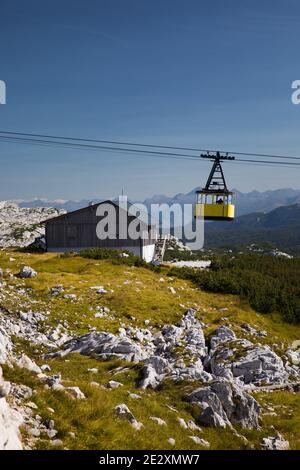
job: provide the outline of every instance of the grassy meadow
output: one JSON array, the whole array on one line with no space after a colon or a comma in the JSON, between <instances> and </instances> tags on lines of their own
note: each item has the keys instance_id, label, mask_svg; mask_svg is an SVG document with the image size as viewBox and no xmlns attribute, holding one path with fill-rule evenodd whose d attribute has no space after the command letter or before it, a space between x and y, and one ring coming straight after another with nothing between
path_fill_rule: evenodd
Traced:
<instances>
[{"instance_id":1,"label":"grassy meadow","mask_svg":"<svg viewBox=\"0 0 300 470\"><path fill-rule=\"evenodd\" d=\"M0 253L0 266L5 272L4 276L7 286L1 289L0 309L11 315L27 307L42 312L49 311L44 325L54 327L60 322L65 323L69 332L75 335L83 334L93 329L116 333L122 325L144 327L144 320L150 320L150 326L157 330L167 323L176 323L188 308L195 308L199 319L208 325L204 331L207 339L221 323L230 326L238 336L265 344L276 345L276 352L282 355L292 341L300 338L300 326L285 323L280 315L276 313L266 315L255 312L246 301L238 296L201 291L192 281L168 275L170 268L163 266L159 273L145 268L115 263L110 260L95 260L72 255L66 256L55 254L35 254L4 249ZM4 375L6 379L16 383L27 384L36 391L31 399L37 406L36 412L43 420L54 419L59 439L63 442L62 449L205 449L192 441L189 436L196 435L210 442L212 449L244 449L260 448L260 440L279 431L290 441L291 448L300 449L300 395L286 391L260 392L254 395L262 407L262 421L260 430L237 430L248 439L248 445L231 431L203 427L202 432L183 429L179 424L178 417L197 421L197 409L185 400L186 394L196 388L200 383L172 383L167 380L159 390L142 390L138 388L141 365L115 360L102 361L74 353L65 357L45 360L41 356L46 350L14 337L16 352L25 352L40 365L47 363L52 368L48 374L62 373L62 383L67 386L78 386L86 396L86 400L74 400L65 393L45 389L43 383L27 370L3 366ZM120 403L126 403L138 421L145 426L139 431L134 430L129 423L116 416L113 408ZM23 280L9 275L18 273L23 265L29 265L38 272L37 277ZM268 332L267 338L252 337L240 327L245 323ZM52 296L48 289L59 284L64 286L64 294L76 294L76 300L65 299L62 295ZM110 309L109 317L95 318L96 307L106 307ZM109 380L119 380L124 386L109 391L105 386ZM40 450L50 448L49 440L41 438L36 445ZM166 420L167 426L161 426L149 419L152 415ZM92 286L102 286L109 292L102 295L97 294ZM13 286L21 289L10 294L8 286ZM168 438L174 438L176 443L173 448L168 442ZM141 398L130 398L129 393L139 394ZM94 368L99 370L93 373L87 370Z\"/></svg>"}]
</instances>

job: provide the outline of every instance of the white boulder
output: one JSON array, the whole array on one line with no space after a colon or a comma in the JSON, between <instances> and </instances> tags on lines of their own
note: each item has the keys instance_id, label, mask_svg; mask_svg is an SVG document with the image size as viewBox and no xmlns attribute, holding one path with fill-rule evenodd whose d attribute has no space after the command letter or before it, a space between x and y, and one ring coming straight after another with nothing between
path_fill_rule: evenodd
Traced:
<instances>
[{"instance_id":1,"label":"white boulder","mask_svg":"<svg viewBox=\"0 0 300 470\"><path fill-rule=\"evenodd\" d=\"M138 422L126 404L120 404L115 407L115 411L118 416L119 417L128 421L134 429L139 430L143 427L143 423Z\"/></svg>"},{"instance_id":2,"label":"white boulder","mask_svg":"<svg viewBox=\"0 0 300 470\"><path fill-rule=\"evenodd\" d=\"M65 390L74 398L78 400L82 400L86 398L84 394L77 385L72 387L65 387Z\"/></svg>"},{"instance_id":3,"label":"white boulder","mask_svg":"<svg viewBox=\"0 0 300 470\"><path fill-rule=\"evenodd\" d=\"M22 354L15 362L18 367L27 369L28 370L33 373L38 374L42 373L42 371L40 367L26 355L24 354Z\"/></svg>"},{"instance_id":4,"label":"white boulder","mask_svg":"<svg viewBox=\"0 0 300 470\"><path fill-rule=\"evenodd\" d=\"M29 266L23 266L20 272L19 273L19 277L22 278L32 278L37 276L37 272L32 268Z\"/></svg>"},{"instance_id":5,"label":"white boulder","mask_svg":"<svg viewBox=\"0 0 300 470\"><path fill-rule=\"evenodd\" d=\"M276 436L271 437L263 438L262 443L262 448L265 450L288 450L289 448L289 443L288 441L284 439L282 435L278 433L278 435Z\"/></svg>"}]
</instances>

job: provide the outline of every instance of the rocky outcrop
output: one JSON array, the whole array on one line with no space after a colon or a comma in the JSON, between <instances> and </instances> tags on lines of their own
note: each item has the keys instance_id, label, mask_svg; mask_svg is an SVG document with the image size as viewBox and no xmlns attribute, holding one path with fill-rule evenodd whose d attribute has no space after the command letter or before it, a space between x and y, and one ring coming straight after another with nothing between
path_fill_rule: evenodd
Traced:
<instances>
[{"instance_id":1,"label":"rocky outcrop","mask_svg":"<svg viewBox=\"0 0 300 470\"><path fill-rule=\"evenodd\" d=\"M201 411L198 417L198 422L206 426L221 427L231 426L231 424L238 424L245 428L258 428L259 424L259 419L260 407L254 398L245 391L235 382L231 382L223 378L213 382L208 386L199 388L192 392L188 397L188 401L199 406Z\"/></svg>"},{"instance_id":2,"label":"rocky outcrop","mask_svg":"<svg viewBox=\"0 0 300 470\"><path fill-rule=\"evenodd\" d=\"M39 374L43 372L42 371L40 367L26 355L24 354L23 353L20 357L15 360L16 365L21 368L24 368L35 374Z\"/></svg>"},{"instance_id":3,"label":"rocky outcrop","mask_svg":"<svg viewBox=\"0 0 300 470\"><path fill-rule=\"evenodd\" d=\"M254 344L246 339L237 339L234 333L228 328L224 327L220 327L210 341L211 349L208 357L205 362L213 375L219 377L224 377L230 380L234 378L238 378L246 384L252 384L256 386L285 383L289 378L290 371L285 366L282 359L267 345ZM296 370L292 372L296 373Z\"/></svg>"},{"instance_id":4,"label":"rocky outcrop","mask_svg":"<svg viewBox=\"0 0 300 470\"><path fill-rule=\"evenodd\" d=\"M217 329L212 337L211 336L210 343L210 347L213 352L221 342L222 343L223 343L237 339L236 338L236 336L234 332L229 328L225 326L222 326Z\"/></svg>"},{"instance_id":5,"label":"rocky outcrop","mask_svg":"<svg viewBox=\"0 0 300 470\"><path fill-rule=\"evenodd\" d=\"M298 366L300 365L300 340L297 340L292 343L286 352L286 355L293 365Z\"/></svg>"},{"instance_id":6,"label":"rocky outcrop","mask_svg":"<svg viewBox=\"0 0 300 470\"><path fill-rule=\"evenodd\" d=\"M67 211L50 208L21 208L15 203L7 201L2 201L0 204L0 246L5 247L11 247L15 246L22 247L28 246L34 242L38 238L44 235L44 229L43 225L39 225L42 221L65 213Z\"/></svg>"},{"instance_id":7,"label":"rocky outcrop","mask_svg":"<svg viewBox=\"0 0 300 470\"><path fill-rule=\"evenodd\" d=\"M23 421L21 414L14 410L10 408L6 400L6 396L10 393L10 384L7 382L5 382L2 376L2 370L0 366L0 450L22 450L22 445L19 430L19 428Z\"/></svg>"},{"instance_id":8,"label":"rocky outcrop","mask_svg":"<svg viewBox=\"0 0 300 470\"><path fill-rule=\"evenodd\" d=\"M10 383L4 380L1 365L0 368L0 450L18 450L22 449L22 445L19 430L19 428L23 421L23 418L21 414L10 407L6 399L12 392L12 388ZM12 352L13 346L9 336L0 323L0 364L4 364L8 359Z\"/></svg>"},{"instance_id":9,"label":"rocky outcrop","mask_svg":"<svg viewBox=\"0 0 300 470\"><path fill-rule=\"evenodd\" d=\"M196 318L196 313L193 309L189 309L182 318L178 325L167 325L162 328L161 335L157 335L155 339L156 350L154 355L149 358L145 363L141 385L142 389L150 386L154 388L166 377L176 381L181 380L201 380L205 382L211 380L211 375L204 370L202 360L206 357L207 351L202 325Z\"/></svg>"},{"instance_id":10,"label":"rocky outcrop","mask_svg":"<svg viewBox=\"0 0 300 470\"><path fill-rule=\"evenodd\" d=\"M0 323L0 364L4 364L6 362L8 354L12 349L12 343L3 326L1 326L1 321Z\"/></svg>"},{"instance_id":11,"label":"rocky outcrop","mask_svg":"<svg viewBox=\"0 0 300 470\"><path fill-rule=\"evenodd\" d=\"M72 352L77 352L84 355L95 355L100 358L100 357L104 358L114 356L129 361L139 362L146 359L147 355L140 346L129 339L121 336L117 336L110 333L102 332L91 332L66 342L62 350L58 352L48 354L47 357L64 356Z\"/></svg>"},{"instance_id":12,"label":"rocky outcrop","mask_svg":"<svg viewBox=\"0 0 300 470\"><path fill-rule=\"evenodd\" d=\"M11 336L17 336L34 344L45 346L52 349L57 347L66 342L71 337L66 334L65 328L59 324L55 329L49 328L47 329L43 328L44 321L49 312L34 312L30 310L26 312L20 311L18 315L8 314L0 310L0 364L5 362L8 352L12 350ZM25 298L24 304L28 300Z\"/></svg>"},{"instance_id":13,"label":"rocky outcrop","mask_svg":"<svg viewBox=\"0 0 300 470\"><path fill-rule=\"evenodd\" d=\"M170 371L171 369L167 360L160 356L153 355L149 359L145 361L145 365L142 371L142 380L140 384L141 388L145 389L149 387L153 388L157 388L164 378Z\"/></svg>"},{"instance_id":14,"label":"rocky outcrop","mask_svg":"<svg viewBox=\"0 0 300 470\"><path fill-rule=\"evenodd\" d=\"M260 411L258 403L249 393L250 388L270 384L274 385L289 381L290 374L299 375L298 366L285 363L269 346L253 343L247 339L237 338L235 332L226 326L219 327L211 337L208 348L204 334L206 326L198 320L195 310L189 308L177 324L165 325L158 331L154 329L149 321L145 322L145 329L121 324L117 335L104 331L93 331L77 337L70 338L66 329L61 323L54 329L46 329L41 327L47 317L47 312L20 311L17 315L0 315L0 361L10 356L10 361L33 372L44 384L45 388L61 391L78 400L84 400L86 395L77 387L63 386L61 374L46 376L47 365L39 367L27 355L15 356L9 336L16 335L36 344L42 344L52 350L45 357L63 357L74 352L103 359L113 357L142 364L140 383L141 388L158 388L165 379L191 381L197 381L203 384L187 396L187 400L197 406L199 410L197 420L199 424L223 428L238 425L245 428L258 428ZM115 408L116 413L120 418L124 418L136 429L143 427L124 403ZM192 431L190 438L196 443L203 445L193 433L200 429L194 422L192 426L181 419L181 425ZM123 385L119 382L110 379L105 390L112 390ZM64 290L63 286L56 286L48 292L49 296L62 294ZM157 416L150 419L159 425L163 425ZM254 335L252 330L242 328L249 334ZM15 389L15 394L21 393L20 389ZM91 373L98 369L90 369ZM134 398L142 398L136 394ZM41 429L36 423L35 428ZM56 347L61 348L53 352ZM54 432L49 433L54 436Z\"/></svg>"},{"instance_id":15,"label":"rocky outcrop","mask_svg":"<svg viewBox=\"0 0 300 470\"><path fill-rule=\"evenodd\" d=\"M63 349L57 352L48 354L48 357L63 356L71 352L78 352L85 355L95 355L100 358L105 358L111 356L134 362L143 362L144 366L142 370L140 386L144 388L150 387L155 388L166 378L176 381L183 380L199 380L206 383L215 379L224 378L231 382L238 378L240 384L255 386L262 386L286 383L291 376L300 377L299 369L294 365L284 364L283 360L268 346L253 343L246 339L239 339L231 329L225 326L219 327L210 340L210 349L209 354L206 344L203 330L204 326L196 317L196 312L190 308L176 325L166 325L162 327L161 331L156 333L147 328L121 327L118 335L105 332L92 332L70 340L63 345Z\"/></svg>"},{"instance_id":16,"label":"rocky outcrop","mask_svg":"<svg viewBox=\"0 0 300 470\"><path fill-rule=\"evenodd\" d=\"M48 354L47 357L62 356L75 352L85 355L95 355L100 358L105 358L111 356L134 362L144 362L141 385L142 388L152 387L156 388L166 376L174 380L198 380L207 381L212 379L211 375L204 370L202 360L207 355L207 349L201 323L196 318L196 312L190 308L177 325L165 325L160 332L154 335L147 329L130 328L119 328L119 335L103 332L92 332L70 340L63 345L63 349L57 352Z\"/></svg>"}]
</instances>

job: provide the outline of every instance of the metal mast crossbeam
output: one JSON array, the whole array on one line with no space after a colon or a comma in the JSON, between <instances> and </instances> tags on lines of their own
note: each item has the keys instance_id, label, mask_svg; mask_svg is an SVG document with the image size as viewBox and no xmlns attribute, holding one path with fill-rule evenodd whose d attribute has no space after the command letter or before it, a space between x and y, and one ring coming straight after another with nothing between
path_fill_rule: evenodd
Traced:
<instances>
[{"instance_id":1,"label":"metal mast crossbeam","mask_svg":"<svg viewBox=\"0 0 300 470\"><path fill-rule=\"evenodd\" d=\"M221 161L226 160L233 160L236 158L231 156L226 155L222 157L219 151L215 155L205 154L201 154L201 158L209 159L214 162L213 166L210 172L208 179L204 188L204 191L212 192L221 191L225 193L229 193L226 183L223 171L221 164ZM215 187L218 186L218 188Z\"/></svg>"}]
</instances>

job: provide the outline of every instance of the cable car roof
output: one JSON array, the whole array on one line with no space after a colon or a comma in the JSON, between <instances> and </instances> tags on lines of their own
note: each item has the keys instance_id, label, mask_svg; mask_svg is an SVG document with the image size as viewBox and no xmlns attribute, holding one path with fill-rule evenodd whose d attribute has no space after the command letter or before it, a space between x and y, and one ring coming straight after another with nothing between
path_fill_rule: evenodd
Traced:
<instances>
[{"instance_id":1,"label":"cable car roof","mask_svg":"<svg viewBox=\"0 0 300 470\"><path fill-rule=\"evenodd\" d=\"M236 194L234 192L222 189L204 189L200 190L197 190L196 193L199 194L208 194L225 195L232 195Z\"/></svg>"}]
</instances>

